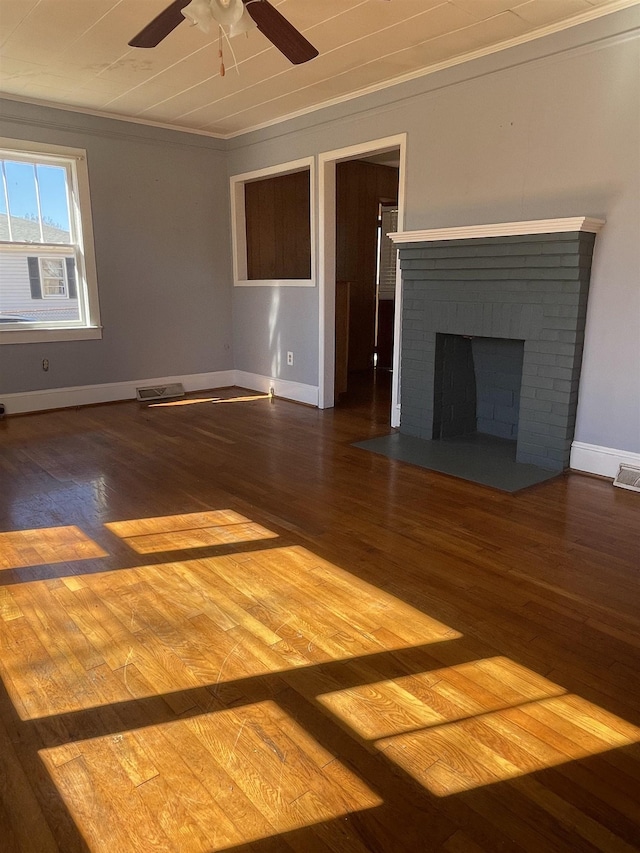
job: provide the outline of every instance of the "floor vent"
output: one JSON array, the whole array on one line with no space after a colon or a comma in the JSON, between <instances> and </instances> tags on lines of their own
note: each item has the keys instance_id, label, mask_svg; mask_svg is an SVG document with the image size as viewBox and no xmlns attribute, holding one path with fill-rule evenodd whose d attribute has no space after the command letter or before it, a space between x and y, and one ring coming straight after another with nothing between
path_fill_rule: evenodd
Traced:
<instances>
[{"instance_id":1,"label":"floor vent","mask_svg":"<svg viewBox=\"0 0 640 853\"><path fill-rule=\"evenodd\" d=\"M182 383L174 383L172 384L162 385L136 389L137 400L141 402L152 402L160 400L177 398L186 395Z\"/></svg>"},{"instance_id":2,"label":"floor vent","mask_svg":"<svg viewBox=\"0 0 640 853\"><path fill-rule=\"evenodd\" d=\"M621 464L617 475L613 482L613 485L626 489L640 492L640 467L636 467L626 464Z\"/></svg>"}]
</instances>

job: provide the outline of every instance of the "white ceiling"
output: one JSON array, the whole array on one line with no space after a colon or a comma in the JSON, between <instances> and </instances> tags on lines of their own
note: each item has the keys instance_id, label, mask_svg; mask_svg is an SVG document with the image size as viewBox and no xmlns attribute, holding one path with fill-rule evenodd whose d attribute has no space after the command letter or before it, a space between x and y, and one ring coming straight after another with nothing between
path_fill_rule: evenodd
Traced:
<instances>
[{"instance_id":1,"label":"white ceiling","mask_svg":"<svg viewBox=\"0 0 640 853\"><path fill-rule=\"evenodd\" d=\"M170 2L166 0L0 0L0 93L23 100L69 106L81 110L226 137L234 135L403 78L415 76L597 17L640 2L636 0L389 0L272 0L273 4L320 50L320 56L305 65L292 66L257 29L231 42L237 61L236 71L230 49L225 47L226 76L219 76L217 32L206 35L184 22L155 49L129 49L127 42Z\"/></svg>"}]
</instances>

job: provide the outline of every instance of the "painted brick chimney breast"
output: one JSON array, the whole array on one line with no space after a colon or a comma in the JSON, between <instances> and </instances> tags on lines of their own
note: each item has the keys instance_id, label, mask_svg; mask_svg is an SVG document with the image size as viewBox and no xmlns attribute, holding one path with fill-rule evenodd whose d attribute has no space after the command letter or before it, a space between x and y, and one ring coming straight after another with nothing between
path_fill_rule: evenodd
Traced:
<instances>
[{"instance_id":1,"label":"painted brick chimney breast","mask_svg":"<svg viewBox=\"0 0 640 853\"><path fill-rule=\"evenodd\" d=\"M516 460L556 471L568 467L575 424L590 275L595 233L602 223L595 220L550 220L575 229L537 233L540 223L513 223L504 230L519 230L512 226L534 226L531 233L449 238L446 231L397 233L392 238L399 248L403 285L401 371L401 433L433 441L434 437L434 389L436 366L436 334L454 335L523 341L522 381L520 391ZM464 234L465 229L451 229L451 234Z\"/></svg>"}]
</instances>

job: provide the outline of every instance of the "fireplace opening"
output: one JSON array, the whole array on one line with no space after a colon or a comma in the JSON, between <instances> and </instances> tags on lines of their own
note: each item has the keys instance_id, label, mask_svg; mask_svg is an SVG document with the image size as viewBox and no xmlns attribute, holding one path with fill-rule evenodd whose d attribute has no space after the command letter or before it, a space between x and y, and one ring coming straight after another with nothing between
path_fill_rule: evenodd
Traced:
<instances>
[{"instance_id":1,"label":"fireplace opening","mask_svg":"<svg viewBox=\"0 0 640 853\"><path fill-rule=\"evenodd\" d=\"M436 338L434 394L433 440L470 436L477 434L493 436L516 443L518 434L519 410L524 358L524 340L444 334L437 333Z\"/></svg>"}]
</instances>

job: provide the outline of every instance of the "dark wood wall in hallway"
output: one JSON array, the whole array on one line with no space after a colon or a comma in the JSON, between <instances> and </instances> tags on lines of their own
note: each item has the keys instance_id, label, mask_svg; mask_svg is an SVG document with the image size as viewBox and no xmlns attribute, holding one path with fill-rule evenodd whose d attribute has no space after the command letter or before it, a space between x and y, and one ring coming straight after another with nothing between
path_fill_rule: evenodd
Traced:
<instances>
[{"instance_id":1,"label":"dark wood wall in hallway","mask_svg":"<svg viewBox=\"0 0 640 853\"><path fill-rule=\"evenodd\" d=\"M348 161L336 165L336 218L337 232L336 255L336 280L350 282L349 358L348 365L350 371L364 370L372 366L374 347L376 304L377 217L380 202L397 203L398 195L398 168L360 161Z\"/></svg>"}]
</instances>

